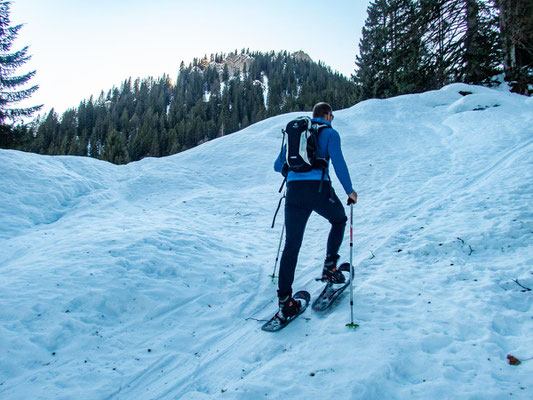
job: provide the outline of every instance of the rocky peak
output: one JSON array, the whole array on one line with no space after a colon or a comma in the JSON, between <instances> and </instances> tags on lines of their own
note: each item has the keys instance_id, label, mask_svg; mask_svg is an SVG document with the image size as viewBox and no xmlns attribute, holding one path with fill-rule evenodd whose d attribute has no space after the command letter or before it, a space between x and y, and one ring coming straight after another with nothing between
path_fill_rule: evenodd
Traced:
<instances>
[{"instance_id":1,"label":"rocky peak","mask_svg":"<svg viewBox=\"0 0 533 400\"><path fill-rule=\"evenodd\" d=\"M245 67L248 70L254 59L253 57L248 54L239 54L231 53L224 59L224 64L227 65L230 76L232 75L237 71L241 73L244 71Z\"/></svg>"},{"instance_id":2,"label":"rocky peak","mask_svg":"<svg viewBox=\"0 0 533 400\"><path fill-rule=\"evenodd\" d=\"M306 53L300 50L300 51L295 52L292 54L296 61L306 61L311 62L313 61L311 57Z\"/></svg>"}]
</instances>

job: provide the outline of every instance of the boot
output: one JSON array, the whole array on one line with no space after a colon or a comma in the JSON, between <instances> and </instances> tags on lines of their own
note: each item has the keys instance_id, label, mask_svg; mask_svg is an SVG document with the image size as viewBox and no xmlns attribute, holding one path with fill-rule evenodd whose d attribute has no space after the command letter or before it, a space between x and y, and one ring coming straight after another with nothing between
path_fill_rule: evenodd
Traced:
<instances>
[{"instance_id":1,"label":"boot","mask_svg":"<svg viewBox=\"0 0 533 400\"><path fill-rule=\"evenodd\" d=\"M337 263L340 256L336 255L330 256L328 255L324 263L322 278L323 281L327 281L331 283L336 284L345 283L345 277L342 272L337 269Z\"/></svg>"},{"instance_id":2,"label":"boot","mask_svg":"<svg viewBox=\"0 0 533 400\"><path fill-rule=\"evenodd\" d=\"M282 298L279 298L279 308L278 315L282 320L286 320L286 319L296 315L299 313L301 306L301 301L294 299L290 294Z\"/></svg>"}]
</instances>

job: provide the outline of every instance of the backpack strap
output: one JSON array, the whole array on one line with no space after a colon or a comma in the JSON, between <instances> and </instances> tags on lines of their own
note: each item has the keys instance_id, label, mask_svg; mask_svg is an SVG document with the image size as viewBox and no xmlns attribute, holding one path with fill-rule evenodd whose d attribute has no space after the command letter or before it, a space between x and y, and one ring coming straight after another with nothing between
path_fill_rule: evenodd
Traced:
<instances>
[{"instance_id":1,"label":"backpack strap","mask_svg":"<svg viewBox=\"0 0 533 400\"><path fill-rule=\"evenodd\" d=\"M329 160L329 156L327 159L318 159L316 163L319 168L316 169L322 169L322 173L319 187L318 191L319 193L322 191L323 183L326 173L327 173L328 179L331 180L329 177L329 172L327 172L328 164ZM324 128L329 127L328 125L324 124L314 124L314 128L317 132L317 137L320 132L321 129Z\"/></svg>"},{"instance_id":2,"label":"backpack strap","mask_svg":"<svg viewBox=\"0 0 533 400\"><path fill-rule=\"evenodd\" d=\"M281 130L282 132L282 140L280 152L280 157L279 155L280 162L282 159L283 153L285 141L286 132L285 129L282 128Z\"/></svg>"},{"instance_id":3,"label":"backpack strap","mask_svg":"<svg viewBox=\"0 0 533 400\"><path fill-rule=\"evenodd\" d=\"M281 206L281 204L283 200L286 196L286 194L283 194L283 195L280 199L278 203L278 205L274 215L271 228L274 228L276 218ZM284 183L286 179L287 178L285 178ZM280 191L281 193L281 189L280 187Z\"/></svg>"},{"instance_id":4,"label":"backpack strap","mask_svg":"<svg viewBox=\"0 0 533 400\"><path fill-rule=\"evenodd\" d=\"M322 171L322 173L319 187L318 192L321 193L323 185L323 183L326 171L326 168L323 168ZM329 177L329 172L328 175Z\"/></svg>"},{"instance_id":5,"label":"backpack strap","mask_svg":"<svg viewBox=\"0 0 533 400\"><path fill-rule=\"evenodd\" d=\"M280 187L278 192L281 193L282 190L287 180L287 174L286 176L285 174L284 179Z\"/></svg>"},{"instance_id":6,"label":"backpack strap","mask_svg":"<svg viewBox=\"0 0 533 400\"><path fill-rule=\"evenodd\" d=\"M328 159L319 159L315 161L316 166L317 167L313 169L322 169L322 173L319 187L318 192L321 192L325 175L327 171L328 166L329 156ZM325 124L318 124L316 123L312 125L312 129L316 130L316 134L318 138L321 129L329 127L329 125ZM329 180L329 171L327 174Z\"/></svg>"},{"instance_id":7,"label":"backpack strap","mask_svg":"<svg viewBox=\"0 0 533 400\"><path fill-rule=\"evenodd\" d=\"M328 179L330 183L330 190L329 200L330 202L334 202L333 199L333 189L331 180L328 170L327 172L327 168L323 168L322 173L321 179L318 191L320 193L322 190L324 179L325 175L327 174Z\"/></svg>"},{"instance_id":8,"label":"backpack strap","mask_svg":"<svg viewBox=\"0 0 533 400\"><path fill-rule=\"evenodd\" d=\"M319 133L320 129L330 127L330 126L326 124L322 124L314 123L313 125L312 123L312 128L317 130L317 134Z\"/></svg>"}]
</instances>

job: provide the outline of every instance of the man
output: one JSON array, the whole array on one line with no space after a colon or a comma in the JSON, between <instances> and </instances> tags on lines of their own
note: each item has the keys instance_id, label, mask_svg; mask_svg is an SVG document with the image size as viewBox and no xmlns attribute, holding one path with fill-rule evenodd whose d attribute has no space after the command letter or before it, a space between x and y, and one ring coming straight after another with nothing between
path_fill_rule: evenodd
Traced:
<instances>
[{"instance_id":1,"label":"man","mask_svg":"<svg viewBox=\"0 0 533 400\"><path fill-rule=\"evenodd\" d=\"M345 281L344 275L336 269L339 257L338 252L343 239L347 219L343 205L335 193L328 178L330 173L324 174L319 168L308 172L299 172L289 171L287 178L287 189L285 207L286 240L280 263L278 294L280 310L277 315L283 320L298 313L301 305L300 301L292 298L292 286L298 255L302 242L306 224L313 210L331 223L331 229L327 240L326 258L324 263L322 279L334 283L341 283ZM348 196L348 202L357 203L357 194L353 189L348 169L342 153L339 133L330 126L334 118L331 106L326 103L322 102L314 105L312 122L327 125L319 131L318 140L318 157L332 161L336 174ZM283 148L274 165L275 171L282 173L285 162L285 148ZM323 176L322 188L319 190Z\"/></svg>"}]
</instances>

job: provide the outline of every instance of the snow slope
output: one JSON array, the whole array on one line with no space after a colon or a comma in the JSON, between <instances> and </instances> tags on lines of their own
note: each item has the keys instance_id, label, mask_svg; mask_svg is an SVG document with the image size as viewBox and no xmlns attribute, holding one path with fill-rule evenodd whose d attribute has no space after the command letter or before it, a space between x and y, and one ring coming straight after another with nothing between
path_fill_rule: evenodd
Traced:
<instances>
[{"instance_id":1,"label":"snow slope","mask_svg":"<svg viewBox=\"0 0 533 400\"><path fill-rule=\"evenodd\" d=\"M260 331L261 323L276 311L275 284L270 280L283 219L281 212L275 229L269 229L282 178L271 169L281 141L280 129L296 114L275 117L178 155L117 166L87 158L44 156L1 150L0 160L0 399L472 399L533 398L533 311L533 281L533 99L486 88L456 84L437 91L382 100L371 100L335 113L334 125L342 135L343 149L360 201L354 209L355 320L361 325L356 331L345 327L349 320L348 295L344 295L332 312L321 315L310 310L284 330L275 334ZM315 214L309 221L296 275L295 290L305 288L316 296L322 285L313 280L320 272L329 225ZM507 364L507 353L523 360L519 367ZM348 229L341 257L348 260ZM333 177L337 193L345 197L339 182Z\"/></svg>"}]
</instances>

